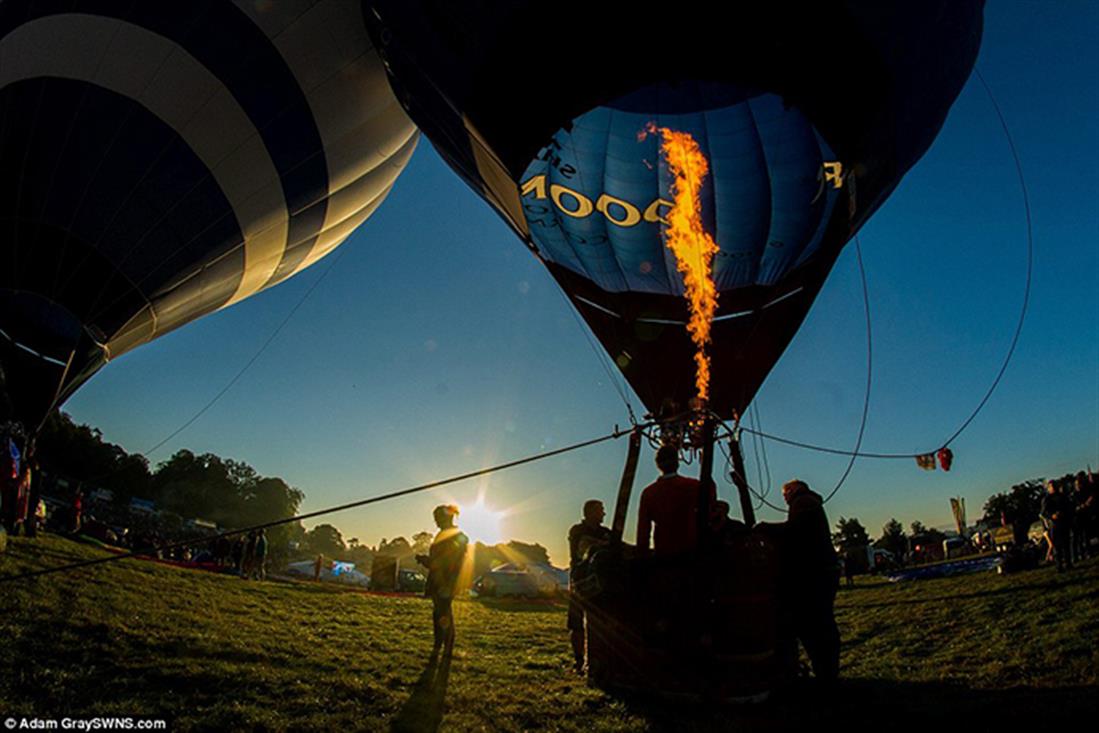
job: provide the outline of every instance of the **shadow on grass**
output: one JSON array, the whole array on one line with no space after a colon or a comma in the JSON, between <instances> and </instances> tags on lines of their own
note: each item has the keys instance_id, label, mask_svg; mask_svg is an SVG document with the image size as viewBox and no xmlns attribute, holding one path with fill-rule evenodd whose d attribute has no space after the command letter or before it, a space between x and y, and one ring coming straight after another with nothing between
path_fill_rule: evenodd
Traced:
<instances>
[{"instance_id":1,"label":"shadow on grass","mask_svg":"<svg viewBox=\"0 0 1099 733\"><path fill-rule=\"evenodd\" d=\"M775 731L836 730L842 729L867 730L872 726L892 726L903 730L955 728L963 720L967 731L1003 730L1005 724L1012 730L1022 730L1029 725L1045 731L1080 720L1094 719L1099 713L1099 686L1045 687L1020 686L996 690L978 689L955 683L923 683L847 678L826 692L805 682L774 695L765 703L740 706L701 705L663 701L650 695L620 698L632 712L646 718L654 730L683 731L712 731L757 730Z\"/></svg>"},{"instance_id":2,"label":"shadow on grass","mask_svg":"<svg viewBox=\"0 0 1099 733\"><path fill-rule=\"evenodd\" d=\"M441 661L433 657L420 675L409 698L392 722L391 729L394 733L433 733L438 730L442 720L449 677L451 658L444 655Z\"/></svg>"}]
</instances>

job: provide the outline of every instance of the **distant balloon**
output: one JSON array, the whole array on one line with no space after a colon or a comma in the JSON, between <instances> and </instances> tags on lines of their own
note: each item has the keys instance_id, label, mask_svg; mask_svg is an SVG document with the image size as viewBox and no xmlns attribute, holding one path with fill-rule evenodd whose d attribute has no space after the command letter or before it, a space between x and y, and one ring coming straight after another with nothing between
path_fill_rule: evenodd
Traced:
<instances>
[{"instance_id":1,"label":"distant balloon","mask_svg":"<svg viewBox=\"0 0 1099 733\"><path fill-rule=\"evenodd\" d=\"M0 8L0 408L34 425L111 359L203 315L232 304L288 278L331 252L381 204L414 150L418 134L389 89L380 60L364 28L360 6L341 0L134 2L5 0Z\"/></svg>"},{"instance_id":2,"label":"distant balloon","mask_svg":"<svg viewBox=\"0 0 1099 733\"><path fill-rule=\"evenodd\" d=\"M638 135L652 125L690 133L711 163L702 193L703 222L719 245L713 268L719 295L713 330L711 408L725 417L744 410L797 330L843 247L929 147L972 69L981 39L982 0L935 0L895 3L842 1L714 4L693 0L653 7L630 2L427 2L423 0L367 0L370 31L379 43L399 99L450 165L495 208L549 269L649 409L683 409L693 393L695 350L687 335L683 283L661 235L672 181L656 135Z\"/></svg>"}]
</instances>

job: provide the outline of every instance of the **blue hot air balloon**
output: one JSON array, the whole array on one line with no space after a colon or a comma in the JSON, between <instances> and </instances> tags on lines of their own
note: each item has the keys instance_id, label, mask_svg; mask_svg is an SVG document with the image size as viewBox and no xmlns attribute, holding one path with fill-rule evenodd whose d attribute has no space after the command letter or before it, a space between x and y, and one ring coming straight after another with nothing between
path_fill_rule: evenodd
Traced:
<instances>
[{"instance_id":1,"label":"blue hot air balloon","mask_svg":"<svg viewBox=\"0 0 1099 733\"><path fill-rule=\"evenodd\" d=\"M694 391L694 346L686 335L683 283L661 239L671 180L654 135L638 138L649 123L691 133L709 159L712 171L702 192L703 222L720 247L713 266L720 297L712 334L713 379L710 407L724 418L742 413L801 323L841 250L927 150L971 71L980 42L981 0L882 3L869 1L704 3L450 2L368 0L367 18L399 98L448 163L497 211L552 273L647 407L657 413L670 404L683 409Z\"/></svg>"}]
</instances>

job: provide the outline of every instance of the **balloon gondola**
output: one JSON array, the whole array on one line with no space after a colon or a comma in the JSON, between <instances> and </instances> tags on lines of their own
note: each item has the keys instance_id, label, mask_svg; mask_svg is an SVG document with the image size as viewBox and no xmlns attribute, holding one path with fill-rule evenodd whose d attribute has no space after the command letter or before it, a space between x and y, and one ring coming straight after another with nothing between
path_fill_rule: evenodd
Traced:
<instances>
[{"instance_id":1,"label":"balloon gondola","mask_svg":"<svg viewBox=\"0 0 1099 733\"><path fill-rule=\"evenodd\" d=\"M0 419L18 419L31 431L108 361L187 323L283 281L330 253L382 203L415 148L418 133L390 91L382 65L362 23L360 7L338 0L275 2L229 1L122 3L9 0L0 4L0 414Z\"/></svg>"},{"instance_id":2,"label":"balloon gondola","mask_svg":"<svg viewBox=\"0 0 1099 733\"><path fill-rule=\"evenodd\" d=\"M843 248L929 148L973 68L981 40L982 0L881 3L866 1L638 4L629 2L429 2L425 0L364 0L364 15L398 99L448 164L491 205L553 276L656 421L668 422L688 411L695 388L695 345L688 336L684 283L664 243L672 177L656 136L642 134L655 126L691 133L709 161L711 174L701 191L701 220L718 245L711 272L719 294L709 347L712 381L704 416L733 420L743 412L802 323ZM754 699L789 678L796 666L779 591L784 574L781 538L755 527L736 544L670 560L630 557L623 551L602 553L587 588L591 675L604 685ZM621 537L638 446L632 442L613 530ZM712 455L712 439L698 446Z\"/></svg>"}]
</instances>

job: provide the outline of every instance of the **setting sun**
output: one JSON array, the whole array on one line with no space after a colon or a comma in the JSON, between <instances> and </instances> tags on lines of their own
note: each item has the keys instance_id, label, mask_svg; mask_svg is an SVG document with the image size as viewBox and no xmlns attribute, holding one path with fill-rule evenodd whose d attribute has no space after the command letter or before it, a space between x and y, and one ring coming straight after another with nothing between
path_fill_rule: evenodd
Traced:
<instances>
[{"instance_id":1,"label":"setting sun","mask_svg":"<svg viewBox=\"0 0 1099 733\"><path fill-rule=\"evenodd\" d=\"M479 498L476 503L468 506L462 506L458 519L458 524L461 528L473 542L480 542L487 545L495 545L503 540L501 530L501 521L503 513L491 509L485 505L483 498Z\"/></svg>"}]
</instances>

